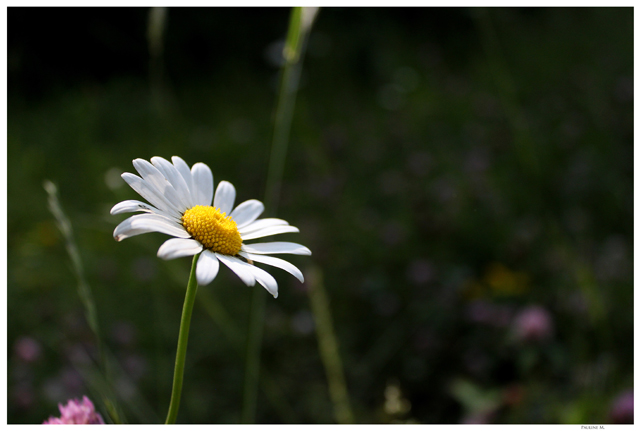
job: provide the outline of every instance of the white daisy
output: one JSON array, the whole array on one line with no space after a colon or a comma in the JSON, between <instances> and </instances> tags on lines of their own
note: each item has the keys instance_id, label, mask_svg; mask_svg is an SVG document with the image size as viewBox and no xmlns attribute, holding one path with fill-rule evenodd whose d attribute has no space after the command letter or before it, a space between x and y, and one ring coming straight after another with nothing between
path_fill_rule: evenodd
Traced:
<instances>
[{"instance_id":1,"label":"white daisy","mask_svg":"<svg viewBox=\"0 0 640 431\"><path fill-rule=\"evenodd\" d=\"M214 195L213 176L209 167L202 163L195 163L191 169L181 157L173 156L173 164L161 157L151 157L151 163L142 159L133 160L133 165L141 176L123 172L122 177L131 187L152 205L136 200L129 200L118 203L111 210L111 215L140 211L147 213L132 216L120 223L113 232L117 242L129 237L148 232L161 232L175 237L164 242L157 252L161 259L171 259L201 253L197 263L196 276L199 285L207 285L217 276L220 261L230 268L247 286L253 286L256 281L267 289L276 298L278 294L278 287L275 279L267 272L253 265L254 261L277 267L289 272L303 283L304 279L300 270L289 262L268 254L288 254L311 255L310 249L299 244L288 242L273 242L245 244L245 241L288 232L300 232L297 228L280 219L274 218L257 219L264 209L264 205L258 200L247 200L233 209L236 193L234 186L225 180L219 183Z\"/></svg>"}]
</instances>

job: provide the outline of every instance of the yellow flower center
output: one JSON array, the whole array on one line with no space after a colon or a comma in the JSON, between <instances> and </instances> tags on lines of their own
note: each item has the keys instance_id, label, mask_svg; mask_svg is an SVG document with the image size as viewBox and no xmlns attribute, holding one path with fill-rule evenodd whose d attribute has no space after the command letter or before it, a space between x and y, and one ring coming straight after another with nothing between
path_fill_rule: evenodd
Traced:
<instances>
[{"instance_id":1,"label":"yellow flower center","mask_svg":"<svg viewBox=\"0 0 640 431\"><path fill-rule=\"evenodd\" d=\"M220 210L211 206L204 206L198 205L186 210L181 219L183 225L187 231L193 238L202 243L205 248L222 254L234 256L239 252L242 244L242 240L235 221L224 213L220 213Z\"/></svg>"}]
</instances>

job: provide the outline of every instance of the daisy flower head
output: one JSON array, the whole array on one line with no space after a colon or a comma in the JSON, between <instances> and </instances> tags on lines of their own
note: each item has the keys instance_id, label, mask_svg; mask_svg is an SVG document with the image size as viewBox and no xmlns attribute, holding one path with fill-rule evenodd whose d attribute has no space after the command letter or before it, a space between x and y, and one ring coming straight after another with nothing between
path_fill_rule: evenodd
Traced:
<instances>
[{"instance_id":1,"label":"daisy flower head","mask_svg":"<svg viewBox=\"0 0 640 431\"><path fill-rule=\"evenodd\" d=\"M215 190L212 172L208 166L202 163L196 163L190 168L182 158L174 156L171 162L161 157L152 157L150 162L142 159L133 159L133 164L140 176L125 172L121 176L135 191L148 201L128 200L116 204L111 210L112 215L140 211L144 214L133 215L115 227L114 238L118 241L133 236L149 232L159 232L175 237L164 242L158 251L158 258L169 259L200 254L196 269L196 278L199 285L207 285L217 276L221 261L247 285L252 287L256 281L268 290L275 298L278 294L277 282L270 274L252 264L257 262L277 267L289 272L303 283L304 279L300 270L288 261L268 255L273 254L288 254L311 255L310 249L299 244L288 242L270 242L246 244L247 241L277 234L300 231L284 220L273 218L258 219L264 208L262 202L254 199L248 200L234 207L236 191L233 185L226 181L221 181Z\"/></svg>"}]
</instances>

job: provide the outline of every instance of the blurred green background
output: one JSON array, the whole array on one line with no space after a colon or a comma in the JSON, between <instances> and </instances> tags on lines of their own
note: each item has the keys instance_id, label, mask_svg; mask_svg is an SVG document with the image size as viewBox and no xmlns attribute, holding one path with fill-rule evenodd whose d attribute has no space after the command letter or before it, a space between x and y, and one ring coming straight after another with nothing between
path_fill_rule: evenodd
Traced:
<instances>
[{"instance_id":1,"label":"blurred green background","mask_svg":"<svg viewBox=\"0 0 640 431\"><path fill-rule=\"evenodd\" d=\"M625 423L633 419L633 10L629 8L531 9L322 8L308 38L277 214L301 230L276 239L303 243L314 255L289 258L308 276L304 285L279 269L270 270L281 286L278 300L267 297L257 423L335 423L336 417L315 329L323 318L313 311L309 297L312 279L323 278L353 416L358 423ZM190 259L163 262L154 255L166 236L151 233L116 243L111 232L125 216L109 216L109 209L119 201L139 198L118 175L134 171L132 159L179 155L189 163L204 162L212 168L215 181L228 180L238 188L238 201L264 197L282 52L290 11L286 8L169 8L155 38L149 39L149 8L8 8L8 423L39 423L57 413L57 403L87 394L106 418L110 401L128 423L163 422L169 402L176 342ZM212 284L199 289L193 316L179 423L238 423L242 409L245 350L252 290L229 271L223 270ZM86 320L73 266L46 200L45 178L58 185L60 203L72 225L111 367L106 382L96 365L98 347Z\"/></svg>"}]
</instances>

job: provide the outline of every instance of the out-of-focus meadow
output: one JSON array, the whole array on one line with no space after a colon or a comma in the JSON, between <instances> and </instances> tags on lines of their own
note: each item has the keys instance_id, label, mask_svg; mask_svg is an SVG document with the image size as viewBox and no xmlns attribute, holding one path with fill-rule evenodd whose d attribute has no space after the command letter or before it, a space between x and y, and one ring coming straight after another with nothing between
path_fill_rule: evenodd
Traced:
<instances>
[{"instance_id":1,"label":"out-of-focus meadow","mask_svg":"<svg viewBox=\"0 0 640 431\"><path fill-rule=\"evenodd\" d=\"M308 278L304 285L279 269L270 269L281 287L278 300L267 294L256 423L335 423L346 410L357 423L603 423L632 421L633 359L633 9L470 9L325 9L320 10L309 36L294 113L277 214L301 230L275 239L298 242L311 248L314 256L289 258ZM264 198L283 45L291 10L284 8L169 8L162 31L149 31L149 9L10 8L8 12L8 423L41 423L69 398L88 395L106 419L114 408L126 423L162 423L168 407L180 316L191 259L161 261L155 253L167 236L155 233L115 242L111 232L126 217L108 215L118 201L140 198L120 177L136 158L182 156L188 163L203 162L211 166L215 181L228 180L238 188L238 201ZM213 283L199 289L192 322L179 423L236 423L241 420L245 354L252 290L224 267ZM100 350L86 319L75 270L48 204L43 180L57 184L60 204L70 221L101 332L101 345L108 360L107 380L96 363ZM324 286L329 306L318 311L309 295ZM318 348L327 341L329 323L338 343L337 355ZM340 368L343 372L349 402L340 397Z\"/></svg>"}]
</instances>

